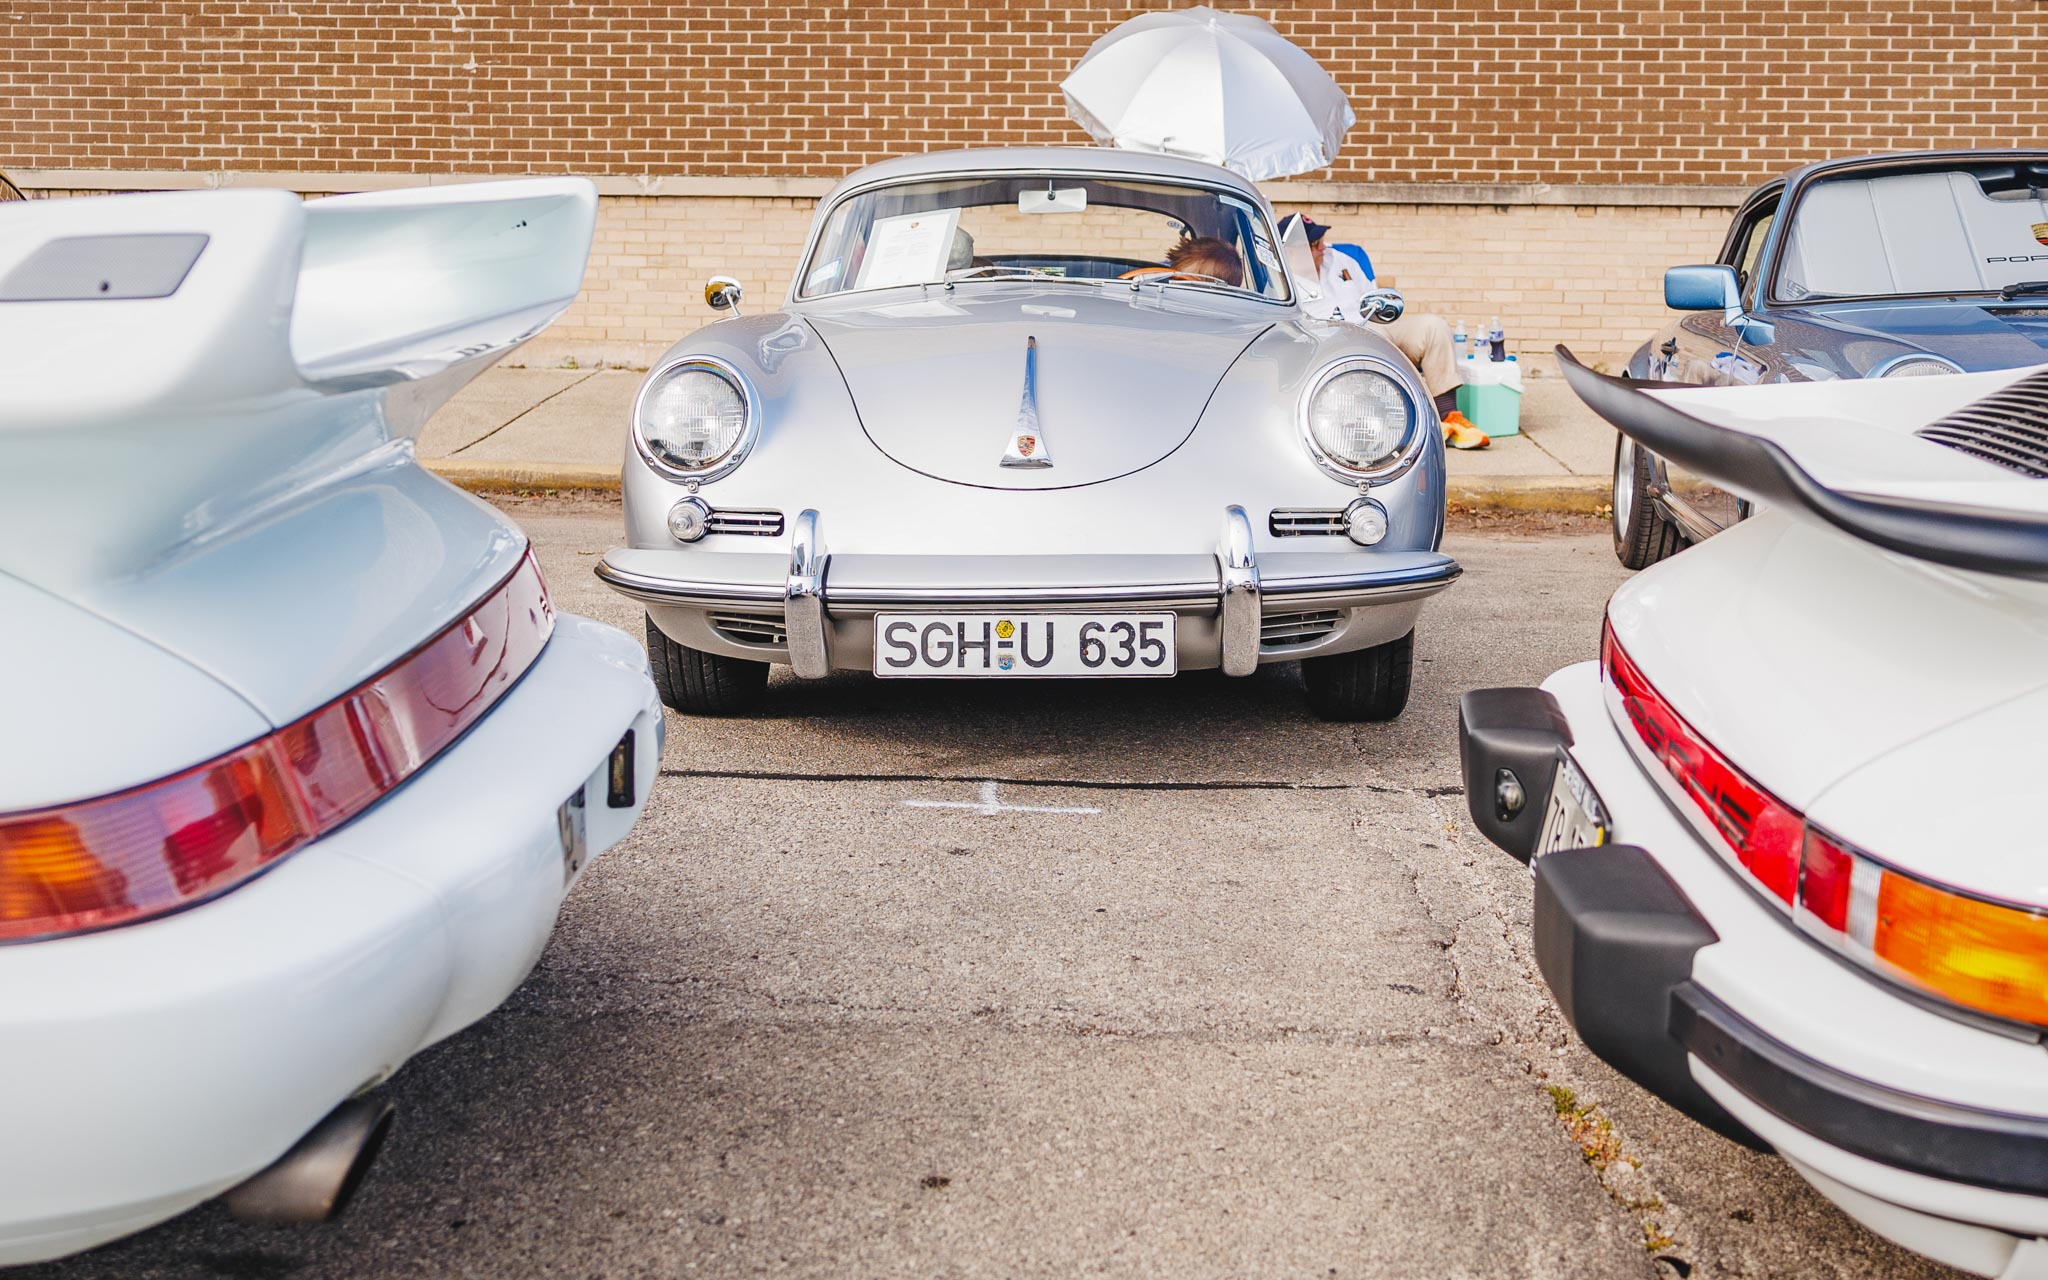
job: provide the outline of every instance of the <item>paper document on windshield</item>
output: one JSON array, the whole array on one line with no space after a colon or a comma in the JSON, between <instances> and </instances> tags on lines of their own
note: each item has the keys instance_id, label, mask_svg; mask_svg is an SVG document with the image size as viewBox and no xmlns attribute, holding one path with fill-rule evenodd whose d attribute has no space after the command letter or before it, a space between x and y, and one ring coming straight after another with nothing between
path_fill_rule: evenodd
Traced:
<instances>
[{"instance_id":1,"label":"paper document on windshield","mask_svg":"<svg viewBox=\"0 0 2048 1280\"><path fill-rule=\"evenodd\" d=\"M879 219L873 224L856 287L867 289L941 280L951 252L960 214L958 207Z\"/></svg>"}]
</instances>

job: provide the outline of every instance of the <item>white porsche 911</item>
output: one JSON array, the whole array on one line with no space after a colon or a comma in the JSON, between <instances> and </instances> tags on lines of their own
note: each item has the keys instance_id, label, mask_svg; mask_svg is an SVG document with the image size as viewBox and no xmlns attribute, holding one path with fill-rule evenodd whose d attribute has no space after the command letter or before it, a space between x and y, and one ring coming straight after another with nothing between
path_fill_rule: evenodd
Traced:
<instances>
[{"instance_id":1,"label":"white porsche 911","mask_svg":"<svg viewBox=\"0 0 2048 1280\"><path fill-rule=\"evenodd\" d=\"M1566 373L1585 400L1640 443L1762 505L1757 515L1632 579L1610 601L1600 660L1560 670L1539 689L1477 690L1461 706L1461 745L1470 813L1482 833L1535 867L1535 950L1547 983L1589 1049L1676 1107L1731 1136L1775 1149L1821 1192L1878 1233L1968 1272L2003 1277L2048 1276L2048 855L2033 784L2048 701L2048 370L1653 393L1566 361Z\"/></svg>"},{"instance_id":2,"label":"white porsche 911","mask_svg":"<svg viewBox=\"0 0 2048 1280\"><path fill-rule=\"evenodd\" d=\"M640 645L613 629L553 611L525 535L505 517L422 470L411 444L429 411L564 309L578 292L596 209L588 182L544 180L301 201L287 192L243 191L13 203L0 208L0 953L0 1265L60 1256L135 1231L225 1192L230 1209L263 1220L322 1220L345 1203L390 1123L390 1105L368 1092L416 1053L494 1009L532 969L578 871L635 822L661 754L662 720Z\"/></svg>"}]
</instances>

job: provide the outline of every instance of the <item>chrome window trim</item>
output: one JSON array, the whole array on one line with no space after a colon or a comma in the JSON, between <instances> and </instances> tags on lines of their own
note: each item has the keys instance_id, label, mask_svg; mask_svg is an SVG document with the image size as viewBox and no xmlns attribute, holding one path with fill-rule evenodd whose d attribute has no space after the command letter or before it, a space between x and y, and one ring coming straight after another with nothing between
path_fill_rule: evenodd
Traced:
<instances>
[{"instance_id":1,"label":"chrome window trim","mask_svg":"<svg viewBox=\"0 0 2048 1280\"><path fill-rule=\"evenodd\" d=\"M678 357L659 365L642 384L634 400L629 434L642 461L663 477L682 482L708 483L729 474L746 460L760 435L759 396L750 378L735 364L718 356L694 354ZM725 458L703 470L690 472L655 457L647 443L642 430L642 412L647 395L661 380L682 369L691 367L702 368L722 376L741 394L746 417L739 440Z\"/></svg>"},{"instance_id":2,"label":"chrome window trim","mask_svg":"<svg viewBox=\"0 0 2048 1280\"><path fill-rule=\"evenodd\" d=\"M1345 484L1390 482L1403 476L1422 454L1428 437L1421 418L1420 404L1402 371L1390 361L1374 355L1352 354L1335 359L1321 368L1310 381L1298 401L1295 413L1297 432L1312 461L1326 474ZM1409 413L1410 439L1390 462L1372 470L1355 470L1340 463L1325 453L1315 440L1309 424L1309 410L1316 394L1329 382L1340 374L1364 367L1388 377L1401 392Z\"/></svg>"},{"instance_id":3,"label":"chrome window trim","mask_svg":"<svg viewBox=\"0 0 2048 1280\"><path fill-rule=\"evenodd\" d=\"M1178 176L1166 176L1129 169L1079 171L1063 167L1010 167L903 175L871 180L840 193L815 214L785 300L786 305L825 301L855 293L879 294L888 289L844 290L815 295L804 293L803 283L809 273L814 254L832 215L847 201L878 190L921 183L986 178L1071 178L1106 182L1130 181L1185 188L1217 194L1229 193L1254 205L1266 223L1264 228L1277 253L1278 233L1271 205L1260 192ZM1269 305L1293 308L1299 305L1293 281L1283 268L1277 274L1288 290L1284 298L1272 298L1245 288L1233 288L1227 296L1248 298ZM927 285L900 285L887 288L923 288ZM1113 281L1088 281L1097 284L1129 284Z\"/></svg>"}]
</instances>

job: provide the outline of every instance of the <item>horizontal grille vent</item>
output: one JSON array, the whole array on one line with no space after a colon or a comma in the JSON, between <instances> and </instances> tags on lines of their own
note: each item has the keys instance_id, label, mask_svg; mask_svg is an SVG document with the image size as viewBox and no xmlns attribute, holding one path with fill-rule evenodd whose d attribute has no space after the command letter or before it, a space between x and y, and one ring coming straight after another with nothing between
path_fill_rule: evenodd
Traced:
<instances>
[{"instance_id":1,"label":"horizontal grille vent","mask_svg":"<svg viewBox=\"0 0 2048 1280\"><path fill-rule=\"evenodd\" d=\"M761 509L730 509L712 511L707 522L707 534L777 537L784 532L784 517L780 511Z\"/></svg>"},{"instance_id":2,"label":"horizontal grille vent","mask_svg":"<svg viewBox=\"0 0 2048 1280\"><path fill-rule=\"evenodd\" d=\"M1272 511L1269 520L1269 530L1275 536L1343 536L1346 532L1343 509L1277 509Z\"/></svg>"},{"instance_id":3,"label":"horizontal grille vent","mask_svg":"<svg viewBox=\"0 0 2048 1280\"><path fill-rule=\"evenodd\" d=\"M2028 376L1919 430L1918 436L2036 478L2048 477L2048 372Z\"/></svg>"},{"instance_id":4,"label":"horizontal grille vent","mask_svg":"<svg viewBox=\"0 0 2048 1280\"><path fill-rule=\"evenodd\" d=\"M1317 610L1287 613L1266 613L1261 620L1261 645L1270 648L1300 645L1318 641L1333 633L1341 614L1336 610Z\"/></svg>"},{"instance_id":5,"label":"horizontal grille vent","mask_svg":"<svg viewBox=\"0 0 2048 1280\"><path fill-rule=\"evenodd\" d=\"M714 613L709 616L712 626L723 637L736 643L770 647L787 647L786 622L782 616Z\"/></svg>"}]
</instances>

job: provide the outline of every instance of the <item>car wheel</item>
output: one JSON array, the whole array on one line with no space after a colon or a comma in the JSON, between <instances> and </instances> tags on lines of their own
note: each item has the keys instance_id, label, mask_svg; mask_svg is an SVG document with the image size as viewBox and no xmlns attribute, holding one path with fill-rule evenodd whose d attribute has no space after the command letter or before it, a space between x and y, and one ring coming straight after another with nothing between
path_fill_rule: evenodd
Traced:
<instances>
[{"instance_id":1,"label":"car wheel","mask_svg":"<svg viewBox=\"0 0 2048 1280\"><path fill-rule=\"evenodd\" d=\"M1333 721L1384 721L1396 718L1404 708L1410 692L1413 658L1413 631L1395 640L1355 652L1302 660L1302 672L1310 710L1320 718Z\"/></svg>"},{"instance_id":2,"label":"car wheel","mask_svg":"<svg viewBox=\"0 0 2048 1280\"><path fill-rule=\"evenodd\" d=\"M649 617L646 621L648 655L652 677L662 704L685 714L721 716L741 713L755 708L764 697L770 664L696 650L673 641Z\"/></svg>"},{"instance_id":3,"label":"car wheel","mask_svg":"<svg viewBox=\"0 0 2048 1280\"><path fill-rule=\"evenodd\" d=\"M1650 495L1654 463L1651 455L1626 434L1617 436L1612 497L1612 528L1615 552L1622 565L1631 569L1641 569L1675 554L1684 545L1682 532L1663 515Z\"/></svg>"}]
</instances>

